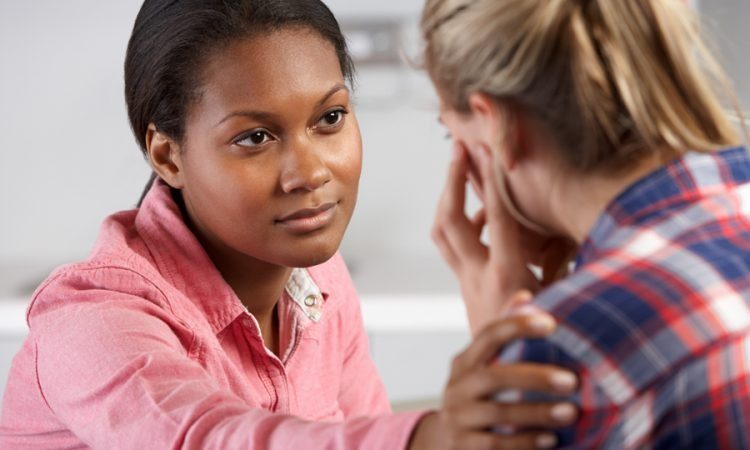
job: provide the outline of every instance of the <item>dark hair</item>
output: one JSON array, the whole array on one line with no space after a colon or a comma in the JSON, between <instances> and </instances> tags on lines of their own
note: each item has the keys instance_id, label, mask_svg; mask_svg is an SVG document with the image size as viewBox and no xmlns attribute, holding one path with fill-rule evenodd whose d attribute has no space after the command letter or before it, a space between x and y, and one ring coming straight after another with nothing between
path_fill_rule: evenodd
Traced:
<instances>
[{"instance_id":1,"label":"dark hair","mask_svg":"<svg viewBox=\"0 0 750 450\"><path fill-rule=\"evenodd\" d=\"M326 5L319 0L145 0L137 16L127 50L125 64L125 95L131 127L144 155L146 150L146 135L149 124L153 123L160 132L177 141L183 140L187 110L199 96L201 72L209 56L234 41L287 27L308 27L333 45L344 77L353 85L353 64L347 50L345 39L335 18Z\"/></svg>"}]
</instances>

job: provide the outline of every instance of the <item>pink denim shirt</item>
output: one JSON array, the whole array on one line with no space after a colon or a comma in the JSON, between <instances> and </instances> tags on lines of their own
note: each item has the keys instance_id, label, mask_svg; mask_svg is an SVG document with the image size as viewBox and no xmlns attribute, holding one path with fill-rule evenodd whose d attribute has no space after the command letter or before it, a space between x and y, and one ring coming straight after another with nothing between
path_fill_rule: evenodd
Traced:
<instances>
[{"instance_id":1,"label":"pink denim shirt","mask_svg":"<svg viewBox=\"0 0 750 450\"><path fill-rule=\"evenodd\" d=\"M386 393L369 354L358 299L344 263L338 255L320 266L294 271L279 302L281 358L265 349L257 322L244 308L187 227L164 182L156 182L141 208L114 214L104 222L96 245L88 261L59 268L37 290L28 311L29 336L12 365L0 419L0 448L98 448L169 449L404 449L421 413L391 414Z\"/></svg>"}]
</instances>

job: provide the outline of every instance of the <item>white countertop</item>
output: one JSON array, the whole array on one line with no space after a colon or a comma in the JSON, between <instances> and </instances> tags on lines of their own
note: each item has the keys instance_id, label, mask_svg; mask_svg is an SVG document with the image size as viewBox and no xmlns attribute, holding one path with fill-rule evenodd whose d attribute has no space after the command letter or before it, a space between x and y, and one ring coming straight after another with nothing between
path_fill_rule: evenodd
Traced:
<instances>
[{"instance_id":1,"label":"white countertop","mask_svg":"<svg viewBox=\"0 0 750 450\"><path fill-rule=\"evenodd\" d=\"M29 299L12 297L10 298L0 298L0 336L24 336L27 332L27 328L25 316Z\"/></svg>"},{"instance_id":2,"label":"white countertop","mask_svg":"<svg viewBox=\"0 0 750 450\"><path fill-rule=\"evenodd\" d=\"M369 333L421 333L444 332L468 332L468 326L464 305L459 296L446 296L422 294L385 294L381 295L363 295L361 304L365 327Z\"/></svg>"}]
</instances>

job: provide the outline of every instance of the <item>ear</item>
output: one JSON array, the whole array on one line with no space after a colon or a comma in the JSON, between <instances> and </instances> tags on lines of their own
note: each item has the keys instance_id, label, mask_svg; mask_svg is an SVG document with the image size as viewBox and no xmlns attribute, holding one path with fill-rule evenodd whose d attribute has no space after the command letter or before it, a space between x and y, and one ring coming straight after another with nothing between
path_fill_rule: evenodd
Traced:
<instances>
[{"instance_id":1,"label":"ear","mask_svg":"<svg viewBox=\"0 0 750 450\"><path fill-rule=\"evenodd\" d=\"M180 147L173 140L157 130L156 126L153 123L148 126L146 138L147 153L150 164L155 173L173 188L180 189L183 187L183 174Z\"/></svg>"},{"instance_id":2,"label":"ear","mask_svg":"<svg viewBox=\"0 0 750 450\"><path fill-rule=\"evenodd\" d=\"M509 105L502 105L490 96L481 92L470 94L469 105L472 114L479 122L479 128L483 131L482 139L491 144L491 147L497 147L503 168L508 171L512 170L523 156L521 124L516 109Z\"/></svg>"}]
</instances>

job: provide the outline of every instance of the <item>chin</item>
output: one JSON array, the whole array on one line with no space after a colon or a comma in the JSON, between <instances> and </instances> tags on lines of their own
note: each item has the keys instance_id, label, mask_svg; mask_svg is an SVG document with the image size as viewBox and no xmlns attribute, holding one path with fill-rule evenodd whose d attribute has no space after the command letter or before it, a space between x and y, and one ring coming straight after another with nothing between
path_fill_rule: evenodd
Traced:
<instances>
[{"instance_id":1,"label":"chin","mask_svg":"<svg viewBox=\"0 0 750 450\"><path fill-rule=\"evenodd\" d=\"M304 268L310 267L322 264L330 259L335 255L339 248L340 240L334 242L315 243L314 245L295 245L290 248L291 252L286 255L282 264L287 267Z\"/></svg>"},{"instance_id":2,"label":"chin","mask_svg":"<svg viewBox=\"0 0 750 450\"><path fill-rule=\"evenodd\" d=\"M317 252L313 254L296 255L288 260L284 265L288 267L299 268L306 268L316 266L324 263L330 259L336 254L336 250L323 252Z\"/></svg>"}]
</instances>

